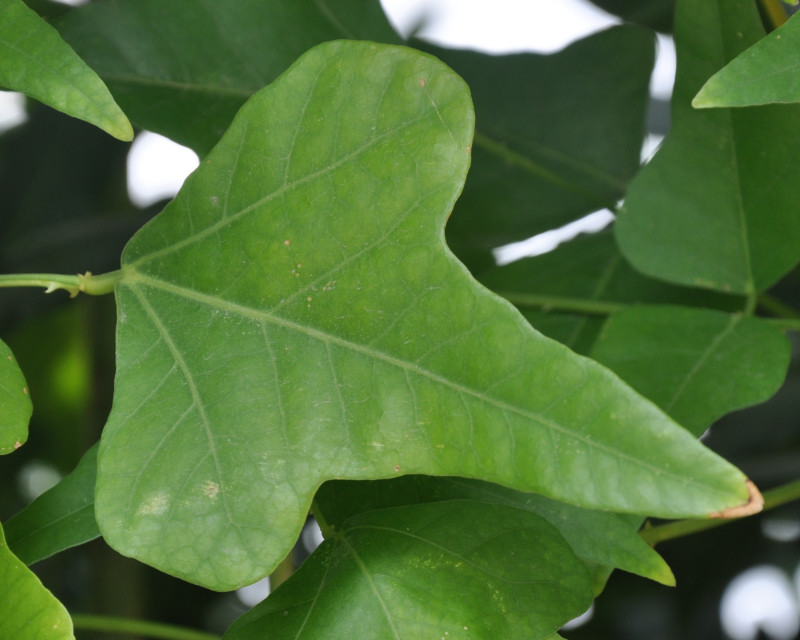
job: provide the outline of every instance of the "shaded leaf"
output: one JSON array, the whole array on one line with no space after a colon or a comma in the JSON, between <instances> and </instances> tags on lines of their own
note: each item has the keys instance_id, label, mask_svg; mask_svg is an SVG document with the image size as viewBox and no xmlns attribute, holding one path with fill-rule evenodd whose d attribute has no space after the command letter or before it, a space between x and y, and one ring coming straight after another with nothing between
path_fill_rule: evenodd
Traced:
<instances>
[{"instance_id":1,"label":"shaded leaf","mask_svg":"<svg viewBox=\"0 0 800 640\"><path fill-rule=\"evenodd\" d=\"M732 107L773 103L800 102L800 18L793 17L784 24L757 42L708 79L694 99L692 105L697 108L718 107Z\"/></svg>"},{"instance_id":2,"label":"shaded leaf","mask_svg":"<svg viewBox=\"0 0 800 640\"><path fill-rule=\"evenodd\" d=\"M32 411L32 404L24 376L11 350L4 342L0 341L0 454L6 454L15 450L24 444L28 435L28 426Z\"/></svg>"},{"instance_id":3,"label":"shaded leaf","mask_svg":"<svg viewBox=\"0 0 800 640\"><path fill-rule=\"evenodd\" d=\"M606 314L620 305L654 303L711 306L733 311L743 308L745 302L739 297L673 285L646 277L631 267L617 248L611 228L598 233L581 235L557 247L554 251L488 270L480 274L480 281L486 286L515 303L538 330L581 353L588 353L602 326Z\"/></svg>"},{"instance_id":4,"label":"shaded leaf","mask_svg":"<svg viewBox=\"0 0 800 640\"><path fill-rule=\"evenodd\" d=\"M800 218L796 214L796 204L800 196L800 183L793 179L796 140L800 135L800 106L775 105L732 110L693 110L689 102L708 77L765 34L755 4L749 1L689 0L678 3L676 18L677 76L673 98L672 128L659 152L632 183L615 227L621 249L634 266L649 275L677 283L751 295L768 287L793 267L800 258Z\"/></svg>"},{"instance_id":5,"label":"shaded leaf","mask_svg":"<svg viewBox=\"0 0 800 640\"><path fill-rule=\"evenodd\" d=\"M324 483L315 497L316 513L320 512L327 525L338 527L349 518L364 511L421 503L465 499L486 503L502 504L535 513L557 528L579 558L587 564L617 568L670 585L674 585L674 577L664 560L637 535L636 528L613 513L579 508L535 494L521 492L485 482L460 478L438 478L426 476L408 476L401 478L368 482L336 481Z\"/></svg>"},{"instance_id":6,"label":"shaded leaf","mask_svg":"<svg viewBox=\"0 0 800 640\"><path fill-rule=\"evenodd\" d=\"M0 637L17 640L40 640L44 638L51 640L73 639L72 622L68 613L61 603L44 587L35 574L30 571L9 549L5 542L2 529L0 527L0 583L2 587L0 594Z\"/></svg>"},{"instance_id":7,"label":"shaded leaf","mask_svg":"<svg viewBox=\"0 0 800 640\"><path fill-rule=\"evenodd\" d=\"M341 38L400 43L377 2L372 0L272 0L239 0L235 3L223 3L216 0L193 0L189 2L164 2L160 0L108 0L101 3L92 3L73 11L63 20L56 23L63 36L87 60L106 82L116 98L137 125L167 136L205 155L219 139L243 103L254 93L271 82L304 52L318 43Z\"/></svg>"},{"instance_id":8,"label":"shaded leaf","mask_svg":"<svg viewBox=\"0 0 800 640\"><path fill-rule=\"evenodd\" d=\"M8 89L19 91L67 114L94 124L120 140L130 140L134 137L131 125L95 72L87 66L60 36L57 31L26 6L22 0L0 0L0 85Z\"/></svg>"},{"instance_id":9,"label":"shaded leaf","mask_svg":"<svg viewBox=\"0 0 800 640\"><path fill-rule=\"evenodd\" d=\"M698 436L716 420L729 412L765 401L775 393L783 383L791 356L791 348L784 335L766 322L758 318L703 309L661 306L640 306L620 311L610 317L592 351L592 357L612 369L641 393L652 400L680 423ZM654 366L658 367L658 375L653 375Z\"/></svg>"},{"instance_id":10,"label":"shaded leaf","mask_svg":"<svg viewBox=\"0 0 800 640\"><path fill-rule=\"evenodd\" d=\"M325 541L287 582L228 629L224 640L247 640L268 637L392 638L414 640L421 638L471 638L544 639L588 607L593 597L586 569L553 527L534 514L502 505L452 501L374 511L351 518L331 539Z\"/></svg>"},{"instance_id":11,"label":"shaded leaf","mask_svg":"<svg viewBox=\"0 0 800 640\"><path fill-rule=\"evenodd\" d=\"M675 4L675 0L591 0L592 3L606 11L619 16L628 22L645 25L662 32L672 32Z\"/></svg>"},{"instance_id":12,"label":"shaded leaf","mask_svg":"<svg viewBox=\"0 0 800 640\"><path fill-rule=\"evenodd\" d=\"M122 256L122 281L117 285L118 339L114 407L100 444L96 512L101 531L112 546L175 575L218 589L237 587L265 575L292 547L318 485L331 478L362 479L416 473L478 477L586 506L669 516L701 515L747 500L743 474L709 451L604 368L533 331L515 309L478 285L445 247L441 229L463 183L469 159L472 113L466 85L438 60L407 48L337 41L312 49L275 83L248 102L217 147L187 181L177 198L129 242Z\"/></svg>"},{"instance_id":13,"label":"shaded leaf","mask_svg":"<svg viewBox=\"0 0 800 640\"><path fill-rule=\"evenodd\" d=\"M446 230L448 243L474 273L490 262L490 249L563 225L595 210L614 206L639 166L654 53L654 35L647 30L629 25L610 29L586 38L553 55L520 54L499 56L423 46L458 72L468 83L475 105L477 125L473 149L473 162L465 187Z\"/></svg>"},{"instance_id":14,"label":"shaded leaf","mask_svg":"<svg viewBox=\"0 0 800 640\"><path fill-rule=\"evenodd\" d=\"M93 446L84 456L76 468L58 484L40 496L4 524L8 545L20 560L29 565L62 551L97 538L100 534L94 516L94 495L96 475L97 446Z\"/></svg>"}]
</instances>

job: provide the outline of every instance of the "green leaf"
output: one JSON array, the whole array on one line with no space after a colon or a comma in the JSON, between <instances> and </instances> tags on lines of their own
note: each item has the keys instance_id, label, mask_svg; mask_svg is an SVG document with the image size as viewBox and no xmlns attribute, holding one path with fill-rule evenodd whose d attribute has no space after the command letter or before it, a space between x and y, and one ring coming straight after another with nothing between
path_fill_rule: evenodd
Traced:
<instances>
[{"instance_id":1,"label":"green leaf","mask_svg":"<svg viewBox=\"0 0 800 640\"><path fill-rule=\"evenodd\" d=\"M588 353L604 322L606 314L623 305L653 303L713 306L732 311L743 308L745 302L739 297L672 285L646 277L631 267L617 248L611 228L598 233L581 235L561 245L551 252L488 270L480 274L481 282L518 306L529 321L540 331L581 353Z\"/></svg>"},{"instance_id":2,"label":"green leaf","mask_svg":"<svg viewBox=\"0 0 800 640\"><path fill-rule=\"evenodd\" d=\"M60 36L57 31L43 20L21 0L0 0L0 86L22 92L58 110L97 126L120 140L132 140L133 130L127 118L114 101L106 87L94 71L86 65Z\"/></svg>"},{"instance_id":3,"label":"green leaf","mask_svg":"<svg viewBox=\"0 0 800 640\"><path fill-rule=\"evenodd\" d=\"M610 317L592 351L592 357L612 369L641 393L652 400L680 423L698 436L716 420L729 412L765 401L775 393L783 383L791 356L791 348L784 335L766 322L758 318L703 309L661 306L641 306L620 311ZM658 367L658 376L653 375L654 362Z\"/></svg>"},{"instance_id":4,"label":"green leaf","mask_svg":"<svg viewBox=\"0 0 800 640\"><path fill-rule=\"evenodd\" d=\"M658 31L667 32L672 31L674 15L675 0L591 0L592 3L606 11L619 16L628 22L646 25Z\"/></svg>"},{"instance_id":5,"label":"green leaf","mask_svg":"<svg viewBox=\"0 0 800 640\"><path fill-rule=\"evenodd\" d=\"M775 105L732 110L693 110L689 102L709 76L765 34L755 4L747 0L686 0L678 3L676 18L677 75L673 101L672 128L659 152L631 184L615 228L620 247L636 268L646 274L680 284L753 295L772 284L800 261L800 219L795 212L800 195L800 183L793 177L800 127L800 106Z\"/></svg>"},{"instance_id":6,"label":"green leaf","mask_svg":"<svg viewBox=\"0 0 800 640\"><path fill-rule=\"evenodd\" d=\"M85 454L76 468L58 484L40 496L5 523L7 544L19 558L28 565L32 564L66 549L79 545L99 537L100 533L94 517L94 495L96 476L97 448L96 444Z\"/></svg>"},{"instance_id":7,"label":"green leaf","mask_svg":"<svg viewBox=\"0 0 800 640\"><path fill-rule=\"evenodd\" d=\"M557 528L579 558L588 564L617 568L646 577L671 586L675 584L674 576L664 560L638 536L636 529L613 513L579 508L535 494L521 492L485 482L460 478L438 478L426 476L407 476L402 478L369 482L335 481L324 483L315 497L315 514L319 512L327 524L337 528L349 518L364 511L411 504L464 499L486 503L502 504L535 513Z\"/></svg>"},{"instance_id":8,"label":"green leaf","mask_svg":"<svg viewBox=\"0 0 800 640\"><path fill-rule=\"evenodd\" d=\"M100 530L112 546L175 575L221 590L246 584L268 573L293 545L317 486L331 478L368 479L415 473L476 477L591 507L672 516L702 515L748 500L744 477L602 367L537 334L513 308L476 283L444 245L442 229L468 170L473 115L466 85L433 57L406 48L340 41L313 48L276 82L248 102L223 138L168 207L133 238L122 255L122 280L117 286L117 372L113 410L100 443L96 511Z\"/></svg>"},{"instance_id":9,"label":"green leaf","mask_svg":"<svg viewBox=\"0 0 800 640\"><path fill-rule=\"evenodd\" d=\"M0 341L0 416L0 454L7 454L17 449L26 442L28 434L28 426L32 411L32 404L24 376L11 350L4 342Z\"/></svg>"},{"instance_id":10,"label":"green leaf","mask_svg":"<svg viewBox=\"0 0 800 640\"><path fill-rule=\"evenodd\" d=\"M205 155L219 139L243 103L254 93L271 82L304 52L319 43L340 38L363 39L393 43L400 42L376 1L352 0L320 1L314 0L238 0L234 3L205 0L182 2L107 0L100 3L92 3L73 11L63 20L56 23L62 35L103 78L116 98L137 125L161 133Z\"/></svg>"},{"instance_id":11,"label":"green leaf","mask_svg":"<svg viewBox=\"0 0 800 640\"><path fill-rule=\"evenodd\" d=\"M0 594L0 637L17 640L52 640L73 639L72 622L68 613L61 603L44 587L37 577L8 549L0 526L0 583L2 587Z\"/></svg>"},{"instance_id":12,"label":"green leaf","mask_svg":"<svg viewBox=\"0 0 800 640\"><path fill-rule=\"evenodd\" d=\"M491 249L562 225L598 209L615 206L638 169L648 100L648 86L654 58L654 39L651 31L627 24L592 35L552 55L519 54L494 57L474 52L424 47L457 71L468 83L475 105L477 124L470 175L447 228L448 244L474 272L489 261Z\"/></svg>"},{"instance_id":13,"label":"green leaf","mask_svg":"<svg viewBox=\"0 0 800 640\"><path fill-rule=\"evenodd\" d=\"M415 640L419 638L495 638L544 640L566 622L584 612L593 598L587 571L555 529L544 520L528 512L501 505L454 501L401 507L365 513L350 519L335 536L325 541L287 582L233 625L224 636L225 640L254 640L268 633L276 637L387 638Z\"/></svg>"},{"instance_id":14,"label":"green leaf","mask_svg":"<svg viewBox=\"0 0 800 640\"><path fill-rule=\"evenodd\" d=\"M692 105L697 108L718 107L732 107L778 103L800 102L800 19L795 16L735 58L707 81L693 100Z\"/></svg>"}]
</instances>

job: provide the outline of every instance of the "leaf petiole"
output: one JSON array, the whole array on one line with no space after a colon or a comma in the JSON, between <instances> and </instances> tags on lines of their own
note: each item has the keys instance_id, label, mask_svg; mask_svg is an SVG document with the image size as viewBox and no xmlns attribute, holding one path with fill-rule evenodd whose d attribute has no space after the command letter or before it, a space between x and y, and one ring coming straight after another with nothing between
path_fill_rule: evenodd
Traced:
<instances>
[{"instance_id":1,"label":"leaf petiole","mask_svg":"<svg viewBox=\"0 0 800 640\"><path fill-rule=\"evenodd\" d=\"M112 292L115 284L120 280L121 270L118 270L94 276L91 272L75 275L53 274L12 274L0 275L0 288L19 287L45 287L45 293L50 293L57 290L66 290L72 298L82 292L91 295L102 295Z\"/></svg>"},{"instance_id":2,"label":"leaf petiole","mask_svg":"<svg viewBox=\"0 0 800 640\"><path fill-rule=\"evenodd\" d=\"M737 519L724 519L704 518L702 519L689 519L674 521L665 524L642 529L639 534L649 545L654 546L659 543L714 528L734 521ZM777 507L800 498L800 478L763 493L764 504L762 511L766 511Z\"/></svg>"}]
</instances>

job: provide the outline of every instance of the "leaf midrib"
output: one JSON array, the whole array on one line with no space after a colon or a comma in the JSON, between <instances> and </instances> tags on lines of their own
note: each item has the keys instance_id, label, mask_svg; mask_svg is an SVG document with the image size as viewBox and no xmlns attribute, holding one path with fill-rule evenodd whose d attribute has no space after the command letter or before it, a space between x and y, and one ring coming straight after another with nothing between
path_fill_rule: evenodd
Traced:
<instances>
[{"instance_id":1,"label":"leaf midrib","mask_svg":"<svg viewBox=\"0 0 800 640\"><path fill-rule=\"evenodd\" d=\"M417 364L378 350L268 312L226 300L182 286L139 273L132 267L123 268L124 277L121 286L128 286L139 300L146 298L145 292L139 290L141 286L150 287L226 312L284 328L307 336L325 344L332 344L414 374L451 389L459 394L477 399L502 411L506 411L541 425L553 432L578 441L589 449L597 450L613 458L622 460L662 477L666 476L684 485L692 485L729 497L729 493L716 487L653 465L624 452L613 449L568 429L552 420L451 380L436 372L423 368ZM164 327L156 327L161 332Z\"/></svg>"}]
</instances>

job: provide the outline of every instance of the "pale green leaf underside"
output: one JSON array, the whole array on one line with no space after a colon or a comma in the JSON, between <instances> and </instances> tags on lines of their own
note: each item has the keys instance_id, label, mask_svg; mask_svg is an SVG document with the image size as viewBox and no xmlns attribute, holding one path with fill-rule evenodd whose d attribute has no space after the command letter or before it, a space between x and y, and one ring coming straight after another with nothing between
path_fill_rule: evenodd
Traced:
<instances>
[{"instance_id":1,"label":"pale green leaf underside","mask_svg":"<svg viewBox=\"0 0 800 640\"><path fill-rule=\"evenodd\" d=\"M122 256L122 280L118 287L118 362L114 407L101 441L96 508L100 530L115 548L184 578L219 589L244 585L267 573L292 546L316 489L324 480L380 478L413 473L475 477L591 507L674 516L702 515L746 500L744 477L600 366L539 335L513 308L477 284L443 244L443 224L462 186L468 165L473 116L467 88L455 74L435 59L408 49L376 44L336 42L313 48L283 76L248 102L221 141L168 208L134 237Z\"/></svg>"},{"instance_id":2,"label":"pale green leaf underside","mask_svg":"<svg viewBox=\"0 0 800 640\"><path fill-rule=\"evenodd\" d=\"M365 513L351 519L335 537L326 541L289 580L228 630L224 640L254 640L268 637L295 638L342 638L412 640L423 638L471 639L488 638L543 640L565 623L583 612L592 601L591 583L585 568L553 527L534 514L503 505L453 501L408 506Z\"/></svg>"},{"instance_id":3,"label":"pale green leaf underside","mask_svg":"<svg viewBox=\"0 0 800 640\"><path fill-rule=\"evenodd\" d=\"M27 439L28 431L28 425L32 412L32 404L24 376L11 350L4 342L0 341L0 454L8 454L23 445Z\"/></svg>"},{"instance_id":4,"label":"pale green leaf underside","mask_svg":"<svg viewBox=\"0 0 800 640\"><path fill-rule=\"evenodd\" d=\"M636 268L648 275L679 284L752 295L765 290L800 261L800 217L796 213L800 184L793 176L797 154L796 140L800 137L800 105L774 105L732 110L696 110L689 104L705 80L765 33L755 4L747 0L689 0L677 4L676 17L677 76L673 98L672 127L659 152L631 184L614 230L622 251Z\"/></svg>"},{"instance_id":5,"label":"pale green leaf underside","mask_svg":"<svg viewBox=\"0 0 800 640\"><path fill-rule=\"evenodd\" d=\"M3 588L0 592L0 638L19 640L64 640L73 639L72 622L68 613L61 603L44 587L35 574L9 550L6 544L2 529L0 527L0 584Z\"/></svg>"},{"instance_id":6,"label":"pale green leaf underside","mask_svg":"<svg viewBox=\"0 0 800 640\"><path fill-rule=\"evenodd\" d=\"M62 40L57 31L27 7L22 0L0 0L0 86L9 89L19 91L69 115L94 124L118 139L130 140L134 137L130 122L115 102L102 81L93 70L84 63L67 43Z\"/></svg>"},{"instance_id":7,"label":"pale green leaf underside","mask_svg":"<svg viewBox=\"0 0 800 640\"><path fill-rule=\"evenodd\" d=\"M691 104L696 108L717 107L731 107L777 103L800 102L800 18L794 16L779 28L769 34L737 57L710 78L701 89Z\"/></svg>"}]
</instances>

